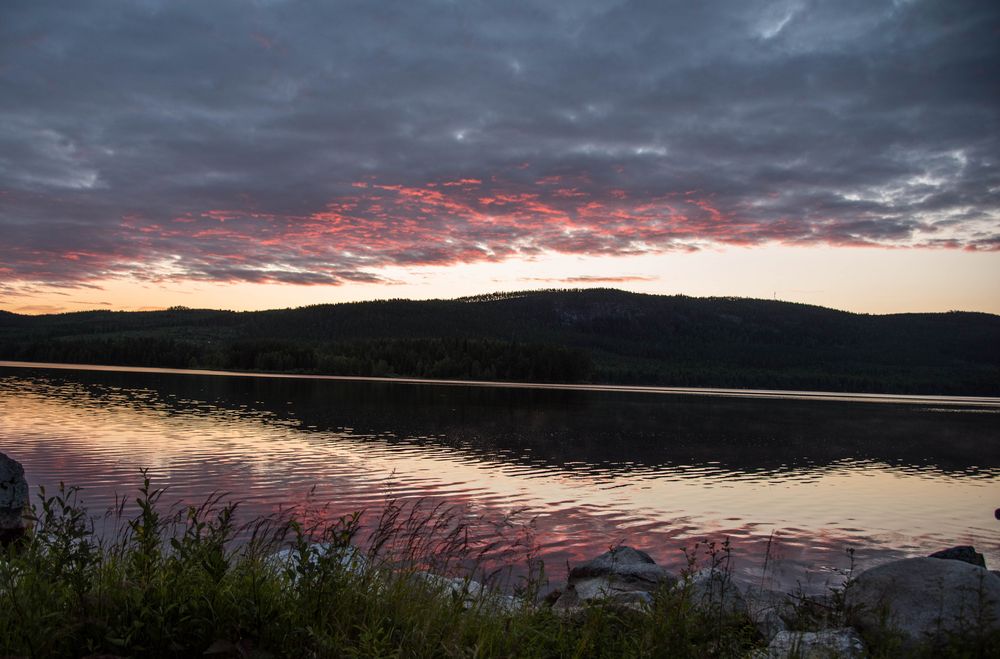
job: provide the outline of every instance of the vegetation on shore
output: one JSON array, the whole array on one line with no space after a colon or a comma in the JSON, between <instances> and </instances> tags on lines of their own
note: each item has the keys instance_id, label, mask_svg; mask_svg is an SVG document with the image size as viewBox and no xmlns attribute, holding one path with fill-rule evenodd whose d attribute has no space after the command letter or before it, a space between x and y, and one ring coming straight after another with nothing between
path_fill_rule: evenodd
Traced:
<instances>
[{"instance_id":1,"label":"vegetation on shore","mask_svg":"<svg viewBox=\"0 0 1000 659\"><path fill-rule=\"evenodd\" d=\"M465 516L443 507L425 509L391 502L366 526L358 514L327 523L296 515L237 524L236 506L215 497L200 507L164 510L160 491L146 478L135 502L135 515L125 516L126 501L106 519L116 522L107 534L96 531L75 490L63 488L50 497L42 490L31 533L0 556L0 656L33 657L78 656L179 657L183 656L272 657L745 657L766 646L748 617L697 607L686 586L662 589L641 607L596 601L570 613L553 610L540 595L545 570L522 537L482 537ZM483 572L484 556L520 553L528 565L528 576L511 582L516 598L495 589L472 589L471 576L496 586L504 571ZM985 657L997 647L995 638L955 639L952 647L927 649L923 656ZM803 624L815 624L818 618L834 626L843 615L836 592L828 601L804 600L800 608ZM891 633L869 640L871 656L896 656L898 648ZM431 578L427 575L452 575L452 579ZM693 555L688 568L699 567Z\"/></svg>"},{"instance_id":2,"label":"vegetation on shore","mask_svg":"<svg viewBox=\"0 0 1000 659\"><path fill-rule=\"evenodd\" d=\"M35 657L102 655L160 657L208 655L240 657L517 657L737 656L753 646L752 629L741 621L708 620L677 595L665 594L644 611L595 605L574 616L559 615L546 606L511 606L510 602L535 600L543 577L538 562L531 562L531 576L517 583L518 601L491 589L462 596L421 574L476 574L480 558L503 541L475 541L469 523L440 507L426 510L391 503L364 532L357 515L322 524L296 518L259 520L238 526L234 506L214 499L201 507L161 512L162 490L154 489L147 478L136 502L138 513L126 519L117 511L121 523L112 537L101 537L71 488L41 499L33 532L0 561L0 655ZM354 548L362 533L368 549L353 562Z\"/></svg>"},{"instance_id":3,"label":"vegetation on shore","mask_svg":"<svg viewBox=\"0 0 1000 659\"><path fill-rule=\"evenodd\" d=\"M604 289L543 291L424 301L392 300L243 313L179 308L158 312L85 312L32 317L0 312L0 359L35 361L370 376L399 376L547 382L572 382L828 390L868 392L1000 395L1000 316L976 313L866 315L769 300L642 295Z\"/></svg>"}]
</instances>

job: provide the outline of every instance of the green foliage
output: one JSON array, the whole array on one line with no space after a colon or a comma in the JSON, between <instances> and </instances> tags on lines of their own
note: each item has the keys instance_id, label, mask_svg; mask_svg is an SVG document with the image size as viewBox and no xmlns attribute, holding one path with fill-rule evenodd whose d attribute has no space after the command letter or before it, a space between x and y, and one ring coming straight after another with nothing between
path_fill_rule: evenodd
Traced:
<instances>
[{"instance_id":1,"label":"green foliage","mask_svg":"<svg viewBox=\"0 0 1000 659\"><path fill-rule=\"evenodd\" d=\"M0 655L40 657L100 654L140 657L226 656L231 657L518 657L740 656L756 642L745 619L722 626L711 625L678 591L662 590L644 610L597 603L574 614L557 614L545 605L502 606L504 596L495 590L457 592L428 577L420 569L431 567L443 573L465 570L470 576L485 553L496 549L496 542L476 543L462 515L445 508L388 502L365 539L360 514L327 523L267 519L236 526L236 506L214 497L201 506L164 511L160 502L164 491L153 487L145 472L132 517L123 517L124 504L106 522L119 528L111 538L98 537L73 488L61 487L55 496L40 495L33 531L23 544L5 549L0 566ZM537 593L537 584L522 584L520 592ZM353 543L364 539L370 548L362 554ZM274 554L281 546L292 549L285 555Z\"/></svg>"},{"instance_id":2,"label":"green foliage","mask_svg":"<svg viewBox=\"0 0 1000 659\"><path fill-rule=\"evenodd\" d=\"M357 513L328 523L306 512L292 519L259 519L241 526L235 523L237 506L213 496L201 506L162 510L162 495L144 472L133 515L126 517L124 503L104 521L118 529L110 537L100 536L78 499L78 489L61 486L54 496L41 489L32 532L23 542L4 548L0 560L0 656L47 657L102 655L140 657L538 657L746 657L763 648L764 643L746 615L696 606L687 580L654 593L651 603L635 608L598 600L578 610L558 613L536 597L545 576L540 564L528 557L533 570L517 591L526 596L515 606L498 590L455 589L450 582L427 574L475 574L484 557L498 548L497 540L477 541L464 514L442 506L388 502L369 528ZM971 631L934 646L906 649L912 656L995 657L1000 636ZM872 657L893 657L902 652L897 638L888 627L866 637ZM818 605L829 623L842 624L844 612L836 591L830 599L803 603L802 619L813 616ZM704 545L709 567L728 575L729 543ZM699 567L698 546L689 555L688 574Z\"/></svg>"}]
</instances>

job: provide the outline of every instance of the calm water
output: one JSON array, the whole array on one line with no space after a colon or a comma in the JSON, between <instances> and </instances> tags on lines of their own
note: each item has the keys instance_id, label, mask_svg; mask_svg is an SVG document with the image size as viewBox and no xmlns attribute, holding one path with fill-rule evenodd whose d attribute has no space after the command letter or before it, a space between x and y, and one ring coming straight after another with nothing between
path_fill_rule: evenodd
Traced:
<instances>
[{"instance_id":1,"label":"calm water","mask_svg":"<svg viewBox=\"0 0 1000 659\"><path fill-rule=\"evenodd\" d=\"M901 556L918 555L956 544L975 544L995 570L1000 564L1000 523L993 515L1000 502L1000 414L997 407L766 399L577 390L573 391L190 375L150 372L103 372L0 367L0 450L24 463L31 485L82 485L87 506L98 514L139 483L139 467L148 467L171 501L199 502L213 491L225 491L244 503L244 515L266 514L311 502L329 503L329 514L378 509L388 497L452 502L477 515L534 522L533 539L550 575L561 577L567 565L622 541L649 551L660 563L683 565L682 549L700 540L732 540L737 571L759 578L768 538L773 536L768 578L774 585L819 590L849 565L844 551L854 546L860 567Z\"/></svg>"}]
</instances>

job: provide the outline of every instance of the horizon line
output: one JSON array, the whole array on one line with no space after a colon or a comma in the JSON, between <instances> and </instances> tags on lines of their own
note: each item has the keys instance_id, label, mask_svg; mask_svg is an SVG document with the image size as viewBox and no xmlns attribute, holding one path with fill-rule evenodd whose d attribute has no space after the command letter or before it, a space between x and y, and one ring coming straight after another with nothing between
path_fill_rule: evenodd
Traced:
<instances>
[{"instance_id":1,"label":"horizon line","mask_svg":"<svg viewBox=\"0 0 1000 659\"><path fill-rule=\"evenodd\" d=\"M289 311L316 307L353 305L390 302L435 302L490 301L482 298L510 298L549 293L578 293L600 291L614 292L634 296L664 298L670 297L700 300L756 301L817 308L860 316L937 315L958 313L1000 316L1000 313L978 310L950 309L946 311L903 311L880 313L848 310L836 307L780 299L730 295L719 295L699 296L680 293L647 293L611 287L578 287L574 288L547 288L498 291L453 297L392 297L345 301L325 302L285 307L274 307L263 309L239 309L215 307L195 307L184 305L172 305L168 307L131 309L94 307L89 309L38 313L22 313L0 307L0 312L22 317L31 317L35 318L100 312L115 313L160 313L168 311L210 311L234 313L260 313L276 311Z\"/></svg>"}]
</instances>

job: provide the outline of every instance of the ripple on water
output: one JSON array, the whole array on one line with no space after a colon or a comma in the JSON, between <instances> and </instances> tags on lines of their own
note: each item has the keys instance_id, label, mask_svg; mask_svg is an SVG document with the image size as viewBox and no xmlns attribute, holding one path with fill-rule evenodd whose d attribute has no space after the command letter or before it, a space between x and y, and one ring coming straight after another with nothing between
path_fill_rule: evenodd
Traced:
<instances>
[{"instance_id":1,"label":"ripple on water","mask_svg":"<svg viewBox=\"0 0 1000 659\"><path fill-rule=\"evenodd\" d=\"M0 449L23 461L32 483L52 489L60 480L82 486L84 498L93 511L102 511L140 484L139 467L145 467L173 501L200 502L215 492L230 492L248 516L325 506L327 519L358 510L377 511L390 499L465 507L469 514L532 523L537 552L549 563L548 573L558 579L566 563L584 559L620 541L641 546L667 565L681 567L698 540L730 538L742 573L759 572L767 552L770 578L822 582L850 566L845 550L855 546L860 565L967 542L976 544L994 566L1000 563L1000 525L992 517L1000 463L998 416L930 413L863 407L830 415L796 401L677 401L587 393L565 395L447 391L432 400L412 398L419 394L355 383L311 383L291 394L286 383L173 376L151 382L142 374L7 374L0 369ZM496 414L491 395L512 409L531 410L531 424L523 427L516 414ZM898 428L897 435L886 440L887 429ZM717 427L739 428L724 435Z\"/></svg>"}]
</instances>

